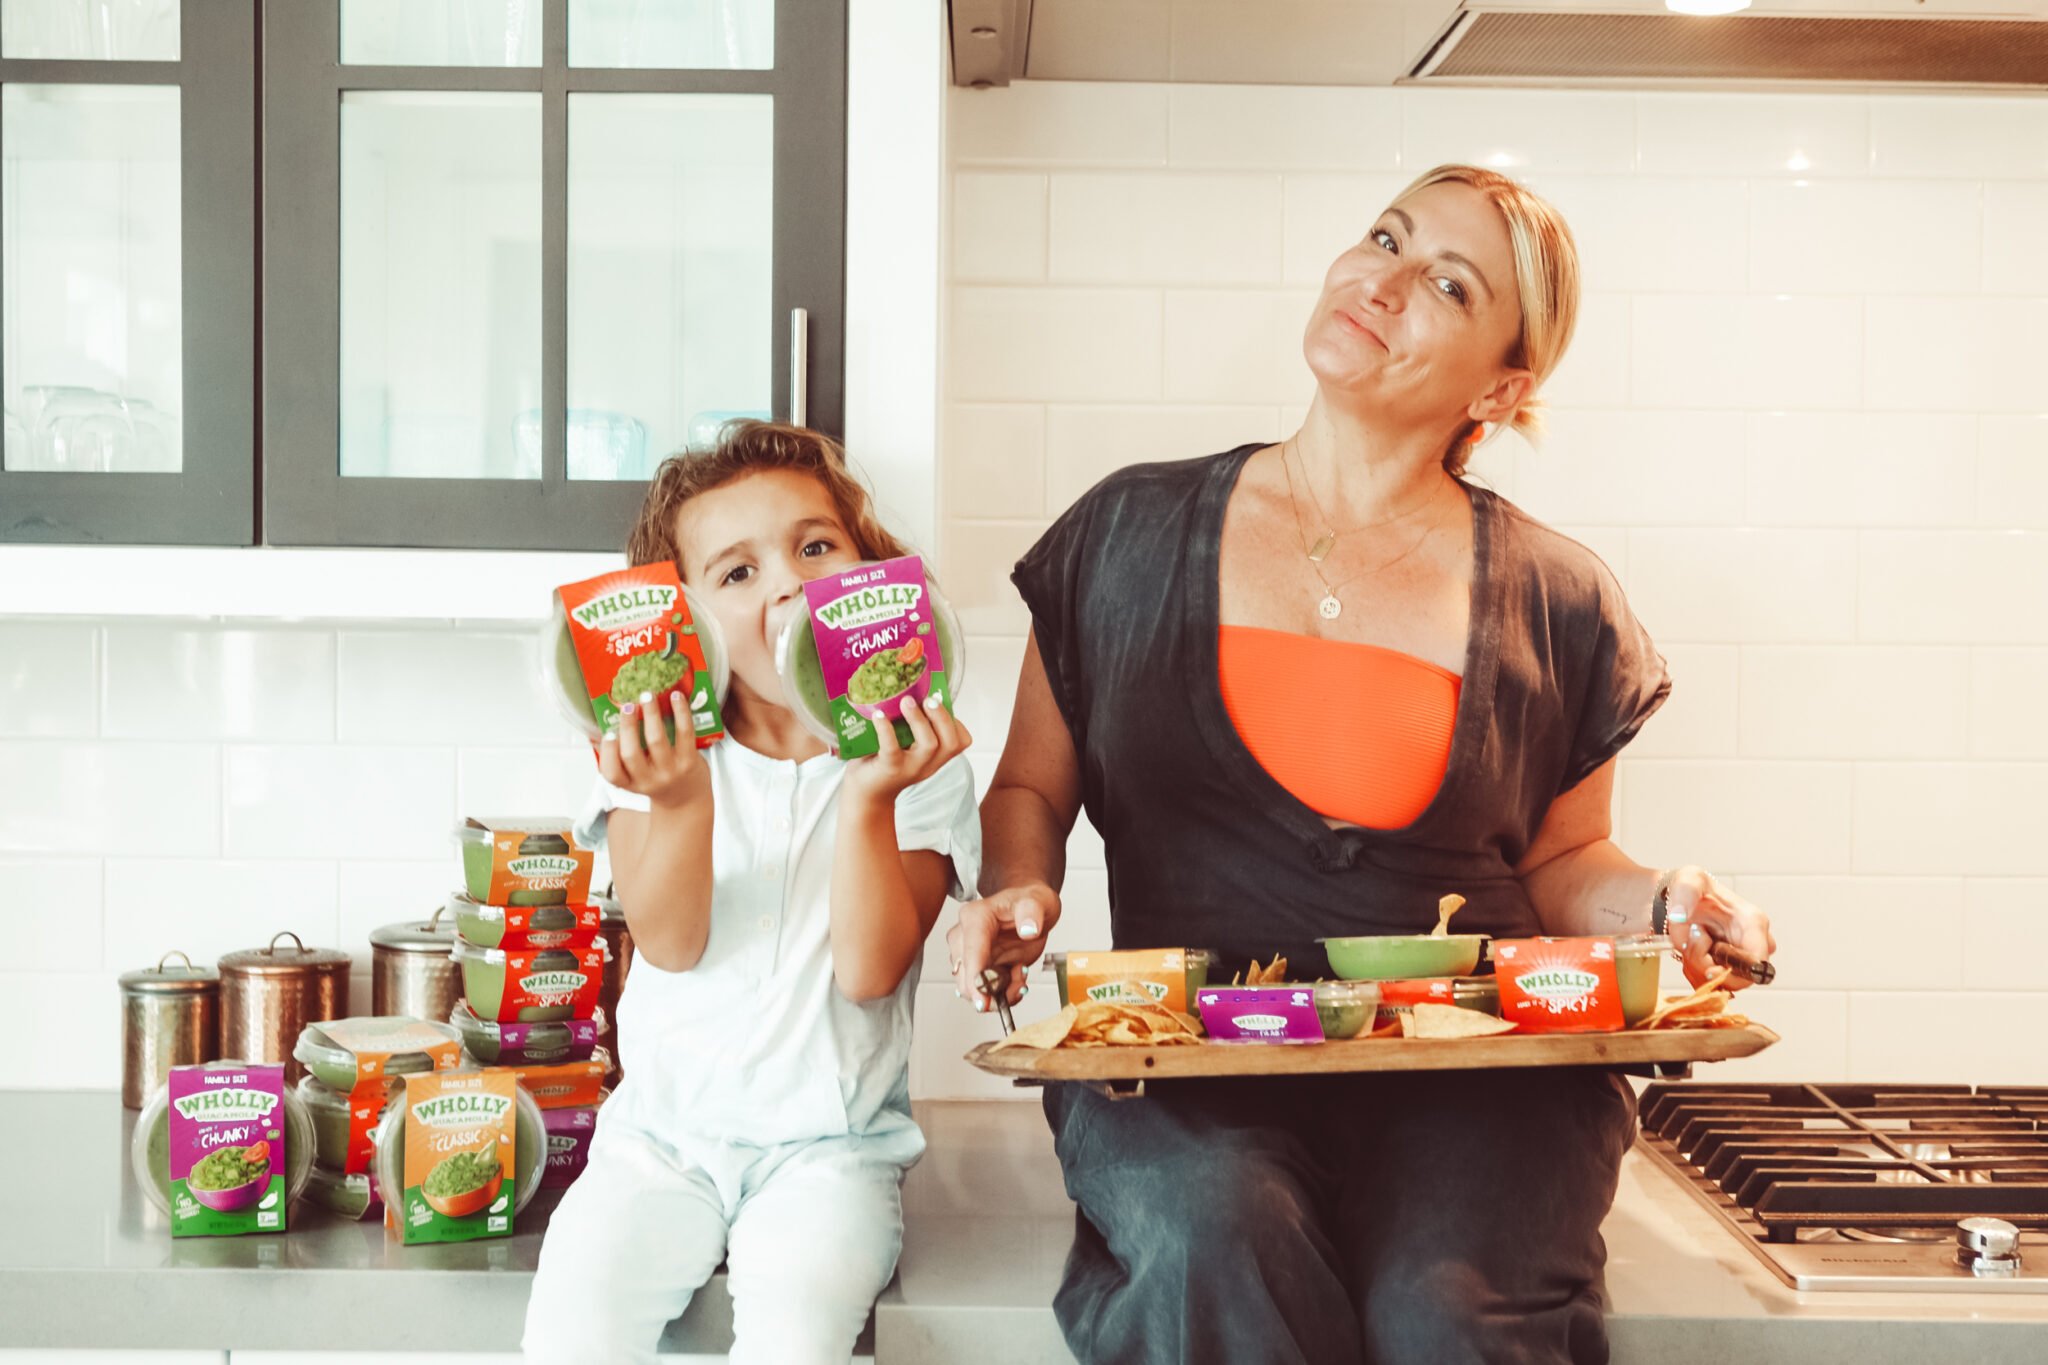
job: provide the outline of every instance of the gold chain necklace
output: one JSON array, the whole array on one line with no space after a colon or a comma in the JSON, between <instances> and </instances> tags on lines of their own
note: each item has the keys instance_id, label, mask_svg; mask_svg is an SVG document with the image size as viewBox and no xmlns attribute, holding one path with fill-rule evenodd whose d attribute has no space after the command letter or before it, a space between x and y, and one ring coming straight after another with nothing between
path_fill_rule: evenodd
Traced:
<instances>
[{"instance_id":1,"label":"gold chain necklace","mask_svg":"<svg viewBox=\"0 0 2048 1365\"><path fill-rule=\"evenodd\" d=\"M1340 590L1367 577L1383 572L1411 556L1440 528L1444 518L1441 512L1405 550L1379 565L1350 576L1333 586L1322 573L1320 566L1339 536L1393 523L1413 514L1418 508L1378 522L1371 523L1342 532L1326 530L1311 544L1302 518L1291 469L1285 458L1292 441L1283 444L1282 454L1291 508L1310 568L1323 590L1317 609L1323 620L1335 620L1341 615L1342 604L1338 594ZM1309 490L1313 502L1316 496L1311 482ZM1309 483L1304 465L1304 483ZM1317 508L1319 516L1323 514L1318 501ZM1323 517L1323 525L1328 526L1327 517Z\"/></svg>"}]
</instances>

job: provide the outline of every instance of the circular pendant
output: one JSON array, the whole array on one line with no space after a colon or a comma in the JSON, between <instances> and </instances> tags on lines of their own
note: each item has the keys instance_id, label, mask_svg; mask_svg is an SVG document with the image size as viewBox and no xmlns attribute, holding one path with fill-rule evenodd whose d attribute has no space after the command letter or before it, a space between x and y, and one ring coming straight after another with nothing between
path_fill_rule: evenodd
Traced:
<instances>
[{"instance_id":1,"label":"circular pendant","mask_svg":"<svg viewBox=\"0 0 2048 1365\"><path fill-rule=\"evenodd\" d=\"M1332 592L1322 598L1319 604L1319 613L1324 620L1335 620L1341 614L1341 604Z\"/></svg>"}]
</instances>

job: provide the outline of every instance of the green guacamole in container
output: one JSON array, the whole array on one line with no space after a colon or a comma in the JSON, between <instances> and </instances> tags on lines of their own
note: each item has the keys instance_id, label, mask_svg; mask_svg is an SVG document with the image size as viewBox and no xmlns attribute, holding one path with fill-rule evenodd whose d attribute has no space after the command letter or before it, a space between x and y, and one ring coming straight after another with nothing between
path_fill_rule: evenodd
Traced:
<instances>
[{"instance_id":1,"label":"green guacamole in container","mask_svg":"<svg viewBox=\"0 0 2048 1365\"><path fill-rule=\"evenodd\" d=\"M540 1189L540 1180L545 1164L548 1144L544 1114L524 1087L516 1087L515 1168L514 1175L518 1190L515 1214L524 1210ZM394 1102L375 1131L376 1153L372 1170L378 1190L404 1191L402 1163L405 1143L406 1105ZM429 1172L429 1180L442 1172L439 1166ZM445 1191L429 1190L439 1198Z\"/></svg>"},{"instance_id":2,"label":"green guacamole in container","mask_svg":"<svg viewBox=\"0 0 2048 1365\"><path fill-rule=\"evenodd\" d=\"M159 1086L138 1115L130 1146L131 1167L145 1196L161 1213L170 1214L169 1140L169 1098L167 1085ZM285 1152L287 1201L296 1200L305 1190L314 1169L317 1141L314 1125L304 1105L292 1091L286 1090L283 1097L285 1116ZM247 1178L219 1186L204 1185L200 1188L231 1188L247 1182ZM216 1152L198 1164L202 1166L228 1153ZM222 1067L247 1065L239 1061L221 1060ZM216 1172L223 1177L230 1172L225 1163Z\"/></svg>"},{"instance_id":3,"label":"green guacamole in container","mask_svg":"<svg viewBox=\"0 0 2048 1365\"><path fill-rule=\"evenodd\" d=\"M1327 1040L1343 1040L1353 1038L1366 1029L1376 1014L1380 993L1377 982L1325 981L1314 985L1314 1003Z\"/></svg>"},{"instance_id":4,"label":"green guacamole in container","mask_svg":"<svg viewBox=\"0 0 2048 1365\"><path fill-rule=\"evenodd\" d=\"M1672 946L1666 935L1643 934L1615 938L1615 970L1625 1026L1632 1026L1655 1010L1658 1003L1661 962Z\"/></svg>"}]
</instances>

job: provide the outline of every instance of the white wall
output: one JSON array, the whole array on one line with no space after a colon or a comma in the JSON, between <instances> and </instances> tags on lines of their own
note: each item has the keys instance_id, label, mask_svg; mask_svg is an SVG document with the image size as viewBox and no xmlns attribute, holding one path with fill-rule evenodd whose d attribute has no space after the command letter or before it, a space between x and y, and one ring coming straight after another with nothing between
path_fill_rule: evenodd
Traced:
<instances>
[{"instance_id":1,"label":"white wall","mask_svg":"<svg viewBox=\"0 0 2048 1365\"><path fill-rule=\"evenodd\" d=\"M1558 412L1543 451L1495 442L1477 464L1495 488L1604 555L1669 657L1677 690L1623 761L1617 815L1622 846L1647 863L1707 863L1774 913L1783 983L1742 999L1785 1043L1717 1076L2048 1082L2048 609L2048 100L1030 84L951 96L953 191L942 491L944 568L976 640L984 753L1000 742L994 659L1014 674L1026 617L1006 578L1014 558L1079 492L1122 463L1201 454L1289 431L1310 394L1297 339L1325 265L1415 173L1443 160L1477 160L1525 177L1564 209L1581 244L1587 289L1578 341L1547 392ZM1104 924L1102 873L1083 870L1069 894L1085 923Z\"/></svg>"}]
</instances>

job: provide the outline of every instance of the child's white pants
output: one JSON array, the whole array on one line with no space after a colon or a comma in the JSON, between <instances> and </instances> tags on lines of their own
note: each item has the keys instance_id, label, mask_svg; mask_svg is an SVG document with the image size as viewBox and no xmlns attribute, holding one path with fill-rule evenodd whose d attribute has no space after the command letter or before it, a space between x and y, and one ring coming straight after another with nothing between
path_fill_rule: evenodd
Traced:
<instances>
[{"instance_id":1,"label":"child's white pants","mask_svg":"<svg viewBox=\"0 0 2048 1365\"><path fill-rule=\"evenodd\" d=\"M902 1133L878 1142L856 1136L828 1138L767 1149L718 1146L682 1153L635 1130L600 1124L587 1169L564 1195L547 1228L528 1307L523 1347L529 1365L655 1365L660 1334L725 1259L735 1317L731 1365L845 1365L877 1296L892 1276L903 1243L900 1183L907 1160Z\"/></svg>"}]
</instances>

